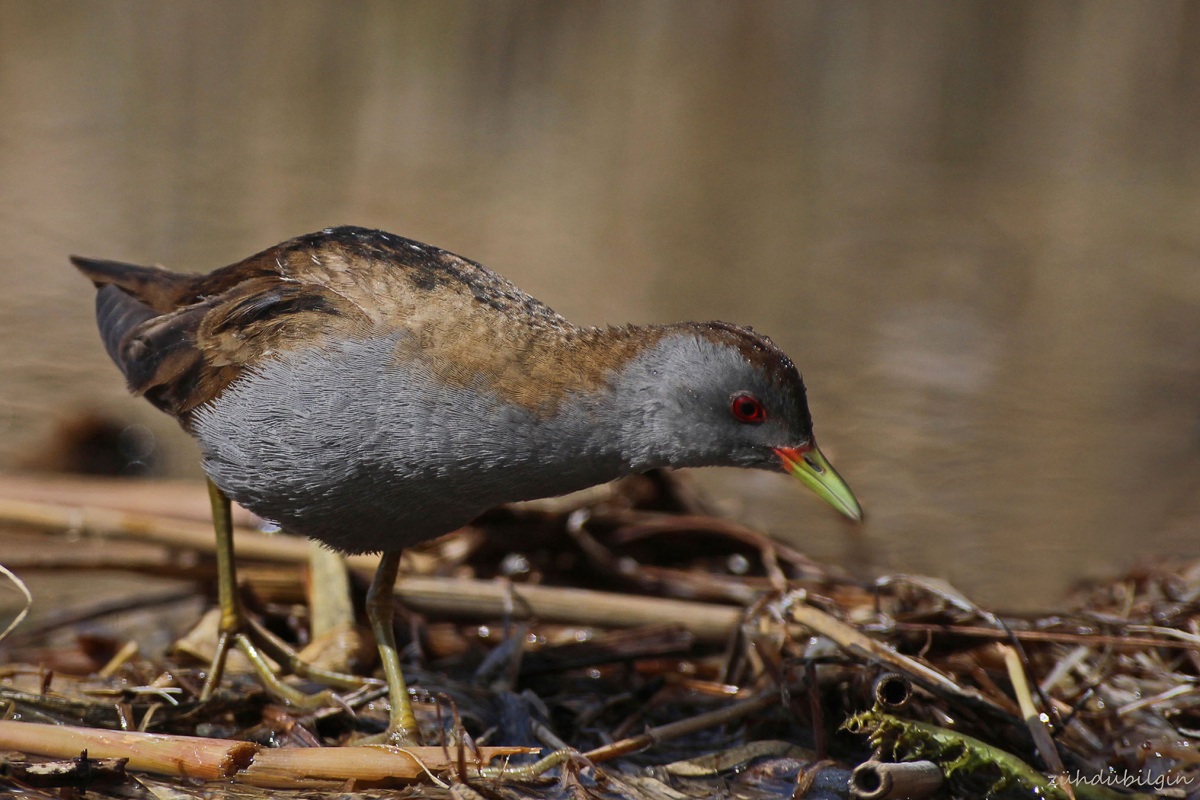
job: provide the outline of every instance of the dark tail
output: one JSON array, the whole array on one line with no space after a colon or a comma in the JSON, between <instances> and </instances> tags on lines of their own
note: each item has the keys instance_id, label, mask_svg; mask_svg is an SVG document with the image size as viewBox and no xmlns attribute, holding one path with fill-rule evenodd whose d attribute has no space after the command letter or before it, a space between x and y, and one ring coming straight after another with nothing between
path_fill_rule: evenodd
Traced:
<instances>
[{"instance_id":1,"label":"dark tail","mask_svg":"<svg viewBox=\"0 0 1200 800\"><path fill-rule=\"evenodd\" d=\"M121 370L127 380L131 380L130 369L132 359L125 346L127 338L131 331L159 315L157 311L132 296L114 284L99 287L96 297L96 319L104 346L110 357Z\"/></svg>"},{"instance_id":2,"label":"dark tail","mask_svg":"<svg viewBox=\"0 0 1200 800\"><path fill-rule=\"evenodd\" d=\"M173 273L157 267L145 267L121 262L72 256L71 261L98 289L96 297L96 319L106 351L125 376L132 390L141 382L138 374L144 354L136 350L137 346L132 339L133 332L153 318L174 310L187 297L193 276Z\"/></svg>"},{"instance_id":3,"label":"dark tail","mask_svg":"<svg viewBox=\"0 0 1200 800\"><path fill-rule=\"evenodd\" d=\"M76 256L71 256L70 261L99 288L109 285L116 285L146 305L160 313L166 313L193 299L189 296L197 276L171 272L161 268L136 265L122 262Z\"/></svg>"}]
</instances>

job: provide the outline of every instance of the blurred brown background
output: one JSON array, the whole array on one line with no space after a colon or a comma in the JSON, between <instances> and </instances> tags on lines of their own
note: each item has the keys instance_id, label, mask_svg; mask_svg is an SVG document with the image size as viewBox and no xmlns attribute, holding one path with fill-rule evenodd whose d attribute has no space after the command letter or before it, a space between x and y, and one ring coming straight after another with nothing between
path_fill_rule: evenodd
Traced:
<instances>
[{"instance_id":1,"label":"blurred brown background","mask_svg":"<svg viewBox=\"0 0 1200 800\"><path fill-rule=\"evenodd\" d=\"M813 555L867 569L944 575L974 598L1012 608L1050 604L1074 579L1111 574L1148 555L1200 555L1200 4L1175 2L463 2L39 2L0 3L0 470L53 466L58 441L98 423L124 471L199 476L194 446L146 403L128 398L93 329L91 288L65 262L69 252L202 270L219 267L296 234L343 222L385 228L484 261L573 320L588 323L718 318L750 324L774 337L805 371L821 443L868 508L868 524L851 536L833 513L783 475L713 471L696 476L739 514L799 543Z\"/></svg>"}]
</instances>

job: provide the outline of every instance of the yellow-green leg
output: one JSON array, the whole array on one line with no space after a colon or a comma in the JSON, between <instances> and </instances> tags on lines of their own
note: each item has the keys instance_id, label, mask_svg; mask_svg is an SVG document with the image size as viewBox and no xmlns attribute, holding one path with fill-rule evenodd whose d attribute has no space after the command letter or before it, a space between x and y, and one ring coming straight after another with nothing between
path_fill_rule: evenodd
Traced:
<instances>
[{"instance_id":1,"label":"yellow-green leg","mask_svg":"<svg viewBox=\"0 0 1200 800\"><path fill-rule=\"evenodd\" d=\"M366 609L378 647L389 691L390 715L388 730L386 736L387 743L412 746L420 744L419 732L402 672L393 630L394 598L394 588L400 561L401 551L383 553L366 598Z\"/></svg>"},{"instance_id":2,"label":"yellow-green leg","mask_svg":"<svg viewBox=\"0 0 1200 800\"><path fill-rule=\"evenodd\" d=\"M230 500L210 479L207 483L216 537L216 552L218 587L218 601L220 612L219 633L215 653L200 696L201 701L207 701L220 683L229 650L237 635L244 628L244 614L237 592L236 568L233 555L232 517Z\"/></svg>"},{"instance_id":3,"label":"yellow-green leg","mask_svg":"<svg viewBox=\"0 0 1200 800\"><path fill-rule=\"evenodd\" d=\"M314 709L338 702L328 690L310 696L281 682L251 637L261 638L265 647L281 657L293 671L331 685L353 688L363 685L364 681L357 677L313 668L300 661L293 650L264 630L251 625L243 610L237 589L236 566L234 561L231 504L229 498L209 479L208 487L216 536L216 550L218 593L220 616L218 639L214 656L200 696L201 701L208 700L220 683L230 648L235 647L246 656L267 692L299 708Z\"/></svg>"}]
</instances>

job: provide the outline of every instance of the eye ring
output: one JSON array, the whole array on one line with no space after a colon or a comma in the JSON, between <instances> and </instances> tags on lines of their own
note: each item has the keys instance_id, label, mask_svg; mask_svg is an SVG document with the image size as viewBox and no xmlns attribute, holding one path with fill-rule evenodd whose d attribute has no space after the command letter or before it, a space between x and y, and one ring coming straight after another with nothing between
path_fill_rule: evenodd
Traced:
<instances>
[{"instance_id":1,"label":"eye ring","mask_svg":"<svg viewBox=\"0 0 1200 800\"><path fill-rule=\"evenodd\" d=\"M750 393L738 393L733 396L730 403L730 412L737 421L747 424L760 424L766 420L766 412L760 400Z\"/></svg>"}]
</instances>

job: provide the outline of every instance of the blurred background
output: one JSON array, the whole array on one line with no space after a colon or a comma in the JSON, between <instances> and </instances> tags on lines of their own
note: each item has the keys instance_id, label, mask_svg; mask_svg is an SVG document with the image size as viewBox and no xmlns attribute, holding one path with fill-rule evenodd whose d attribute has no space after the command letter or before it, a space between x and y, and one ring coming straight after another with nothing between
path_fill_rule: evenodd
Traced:
<instances>
[{"instance_id":1,"label":"blurred background","mask_svg":"<svg viewBox=\"0 0 1200 800\"><path fill-rule=\"evenodd\" d=\"M749 324L773 337L804 371L821 445L862 499L869 521L855 531L785 475L714 470L694 474L727 511L866 575L889 570L944 576L974 599L1008 609L1050 606L1077 580L1111 575L1147 557L1200 555L1200 4L1093 2L527 2L3 2L0 20L0 471L72 469L199 478L196 447L148 404L128 397L94 330L91 287L66 263L71 252L206 272L298 234L343 222L386 229L480 260L580 324L719 319Z\"/></svg>"}]
</instances>

